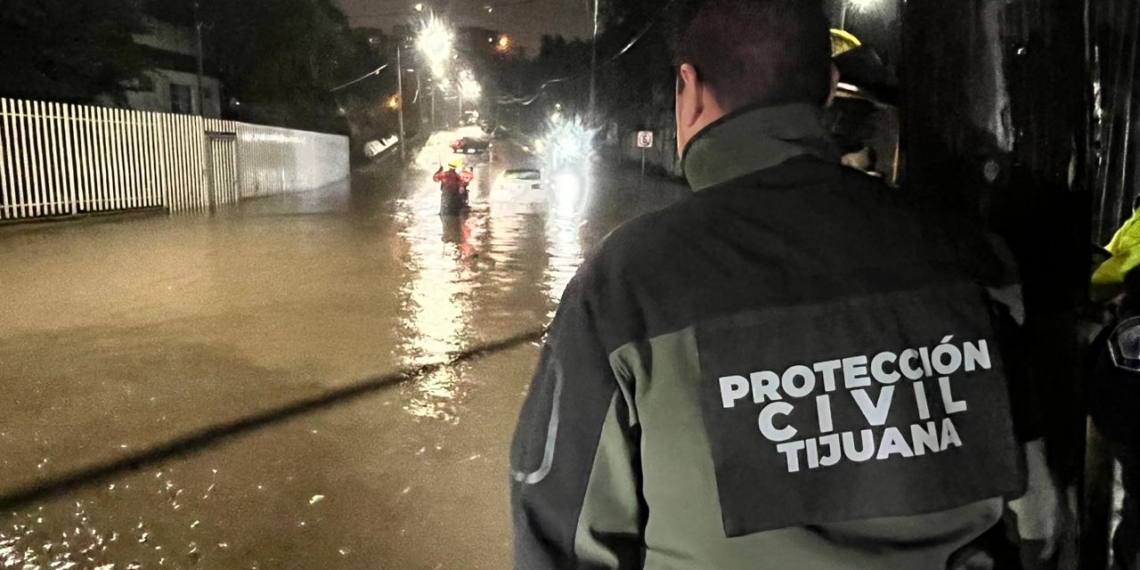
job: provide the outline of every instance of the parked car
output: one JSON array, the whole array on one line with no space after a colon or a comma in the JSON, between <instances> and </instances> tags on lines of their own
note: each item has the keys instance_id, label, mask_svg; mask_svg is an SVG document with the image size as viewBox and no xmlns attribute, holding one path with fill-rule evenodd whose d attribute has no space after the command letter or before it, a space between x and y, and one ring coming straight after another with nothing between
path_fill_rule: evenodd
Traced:
<instances>
[{"instance_id":1,"label":"parked car","mask_svg":"<svg viewBox=\"0 0 1140 570\"><path fill-rule=\"evenodd\" d=\"M488 140L471 137L465 137L455 141L451 145L452 150L458 154L482 154L487 152L490 146L490 141Z\"/></svg>"}]
</instances>

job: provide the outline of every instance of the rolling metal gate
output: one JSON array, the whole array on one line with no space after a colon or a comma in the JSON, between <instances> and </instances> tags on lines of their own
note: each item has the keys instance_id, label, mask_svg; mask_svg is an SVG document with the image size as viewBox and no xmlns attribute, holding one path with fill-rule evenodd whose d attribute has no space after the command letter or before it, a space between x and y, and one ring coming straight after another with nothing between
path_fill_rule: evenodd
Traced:
<instances>
[{"instance_id":1,"label":"rolling metal gate","mask_svg":"<svg viewBox=\"0 0 1140 570\"><path fill-rule=\"evenodd\" d=\"M210 194L210 206L214 207L238 202L242 198L239 183L239 174L237 150L237 137L236 132L217 132L207 131L206 136L208 151L208 178Z\"/></svg>"}]
</instances>

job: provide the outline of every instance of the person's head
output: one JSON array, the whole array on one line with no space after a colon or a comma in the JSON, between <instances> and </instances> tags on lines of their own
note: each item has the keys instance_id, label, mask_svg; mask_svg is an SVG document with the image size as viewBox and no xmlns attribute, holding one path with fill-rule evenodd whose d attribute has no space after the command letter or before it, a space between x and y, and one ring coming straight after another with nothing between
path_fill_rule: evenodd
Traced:
<instances>
[{"instance_id":1,"label":"person's head","mask_svg":"<svg viewBox=\"0 0 1140 570\"><path fill-rule=\"evenodd\" d=\"M682 152L693 136L726 114L745 107L805 103L823 107L831 95L834 80L831 61L831 36L821 0L684 0L676 27L674 46L677 81L676 113L678 149Z\"/></svg>"},{"instance_id":2,"label":"person's head","mask_svg":"<svg viewBox=\"0 0 1140 570\"><path fill-rule=\"evenodd\" d=\"M463 164L458 160L453 160L448 163L448 168L451 170L455 170L459 168Z\"/></svg>"}]
</instances>

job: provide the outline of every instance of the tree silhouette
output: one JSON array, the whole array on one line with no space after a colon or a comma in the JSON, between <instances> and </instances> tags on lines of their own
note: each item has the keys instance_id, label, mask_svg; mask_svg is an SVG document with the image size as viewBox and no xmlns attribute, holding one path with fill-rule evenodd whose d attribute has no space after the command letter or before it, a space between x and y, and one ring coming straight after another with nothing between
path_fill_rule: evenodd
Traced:
<instances>
[{"instance_id":1,"label":"tree silhouette","mask_svg":"<svg viewBox=\"0 0 1140 570\"><path fill-rule=\"evenodd\" d=\"M0 96L71 103L91 103L104 96L122 102L124 93L147 67L143 55L132 36L145 31L142 6L140 0L3 0L0 4L0 89Z\"/></svg>"}]
</instances>

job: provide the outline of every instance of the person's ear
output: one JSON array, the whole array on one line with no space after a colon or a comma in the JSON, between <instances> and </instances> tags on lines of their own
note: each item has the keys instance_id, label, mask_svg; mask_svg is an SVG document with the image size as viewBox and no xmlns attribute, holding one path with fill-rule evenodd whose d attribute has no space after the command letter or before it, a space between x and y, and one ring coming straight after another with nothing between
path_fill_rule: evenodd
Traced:
<instances>
[{"instance_id":1,"label":"person's ear","mask_svg":"<svg viewBox=\"0 0 1140 570\"><path fill-rule=\"evenodd\" d=\"M676 120L678 143L678 151L682 152L690 138L697 133L704 110L705 98L705 86L700 80L697 70L692 64L684 63L677 70Z\"/></svg>"},{"instance_id":2,"label":"person's ear","mask_svg":"<svg viewBox=\"0 0 1140 570\"><path fill-rule=\"evenodd\" d=\"M680 90L678 95L679 127L692 128L698 121L703 112L704 98L704 86L700 80L697 71L693 65L685 63L681 65L678 72L678 80L680 84Z\"/></svg>"},{"instance_id":3,"label":"person's ear","mask_svg":"<svg viewBox=\"0 0 1140 570\"><path fill-rule=\"evenodd\" d=\"M839 84L841 77L838 67L833 62L830 67L830 76L831 82L829 95L826 103L825 108L831 106L837 94Z\"/></svg>"}]
</instances>

